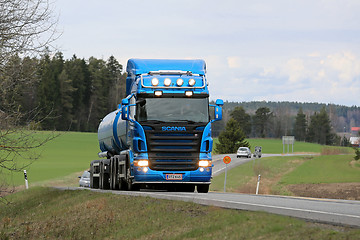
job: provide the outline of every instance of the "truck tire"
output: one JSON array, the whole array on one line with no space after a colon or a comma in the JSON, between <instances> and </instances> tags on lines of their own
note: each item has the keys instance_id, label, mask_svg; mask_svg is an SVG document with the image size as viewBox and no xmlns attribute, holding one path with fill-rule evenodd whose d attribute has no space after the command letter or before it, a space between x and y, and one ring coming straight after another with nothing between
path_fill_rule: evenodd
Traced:
<instances>
[{"instance_id":1,"label":"truck tire","mask_svg":"<svg viewBox=\"0 0 360 240\"><path fill-rule=\"evenodd\" d=\"M90 167L90 188L98 189L99 187L99 178L97 177L93 177L94 173L95 170L93 165L94 163L98 163L99 161L100 160L95 160L91 162Z\"/></svg>"},{"instance_id":2,"label":"truck tire","mask_svg":"<svg viewBox=\"0 0 360 240\"><path fill-rule=\"evenodd\" d=\"M116 157L112 157L110 160L110 189L114 190L118 190L119 188L118 170L118 159Z\"/></svg>"},{"instance_id":3,"label":"truck tire","mask_svg":"<svg viewBox=\"0 0 360 240\"><path fill-rule=\"evenodd\" d=\"M130 166L127 167L126 176L127 176L126 179L127 177L126 183L127 181L127 190L130 191L139 191L140 189L138 185L136 184L134 184L132 183L131 174Z\"/></svg>"},{"instance_id":4,"label":"truck tire","mask_svg":"<svg viewBox=\"0 0 360 240\"><path fill-rule=\"evenodd\" d=\"M186 185L183 187L185 187L184 191L187 192L194 192L195 190L195 185Z\"/></svg>"},{"instance_id":5,"label":"truck tire","mask_svg":"<svg viewBox=\"0 0 360 240\"><path fill-rule=\"evenodd\" d=\"M109 178L109 174L107 173L105 173L105 161L107 161L106 158L105 160L101 160L100 165L100 189L105 189L105 190L110 188Z\"/></svg>"},{"instance_id":6,"label":"truck tire","mask_svg":"<svg viewBox=\"0 0 360 240\"><path fill-rule=\"evenodd\" d=\"M174 185L170 190L170 191L174 191L175 190L177 192L194 192L195 190L195 185L189 184L174 184Z\"/></svg>"},{"instance_id":7,"label":"truck tire","mask_svg":"<svg viewBox=\"0 0 360 240\"><path fill-rule=\"evenodd\" d=\"M197 186L197 192L200 193L208 193L209 189L209 184L200 184L198 185Z\"/></svg>"}]
</instances>

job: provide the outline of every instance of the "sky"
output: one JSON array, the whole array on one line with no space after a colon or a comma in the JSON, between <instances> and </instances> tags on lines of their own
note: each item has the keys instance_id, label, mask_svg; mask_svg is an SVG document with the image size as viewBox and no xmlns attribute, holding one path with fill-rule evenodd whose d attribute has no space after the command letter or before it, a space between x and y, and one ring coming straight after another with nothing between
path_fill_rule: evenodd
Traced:
<instances>
[{"instance_id":1,"label":"sky","mask_svg":"<svg viewBox=\"0 0 360 240\"><path fill-rule=\"evenodd\" d=\"M92 56L106 60L112 55L125 67L128 59L133 58L197 59L204 59L207 64L207 77L212 101L218 98L229 101L283 101L314 102L338 104L347 106L360 105L360 0L354 0L229 0L215 1L210 0L54 0L53 8L58 17L58 29L62 34L55 44L68 60L74 53L77 57L86 59Z\"/></svg>"}]
</instances>

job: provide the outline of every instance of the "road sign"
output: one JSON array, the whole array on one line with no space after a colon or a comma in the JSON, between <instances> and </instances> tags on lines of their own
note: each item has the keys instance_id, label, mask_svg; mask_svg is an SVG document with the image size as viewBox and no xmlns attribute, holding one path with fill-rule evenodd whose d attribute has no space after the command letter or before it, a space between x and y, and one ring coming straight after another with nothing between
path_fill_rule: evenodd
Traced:
<instances>
[{"instance_id":1,"label":"road sign","mask_svg":"<svg viewBox=\"0 0 360 240\"><path fill-rule=\"evenodd\" d=\"M229 156L225 156L223 159L223 161L225 164L229 164L231 162L231 158Z\"/></svg>"},{"instance_id":2,"label":"road sign","mask_svg":"<svg viewBox=\"0 0 360 240\"><path fill-rule=\"evenodd\" d=\"M282 137L283 147L283 152L285 155L285 145L288 145L288 151L287 151L289 154L289 146L291 143L292 147L292 152L294 152L294 147L295 137L293 136L284 136Z\"/></svg>"},{"instance_id":3,"label":"road sign","mask_svg":"<svg viewBox=\"0 0 360 240\"><path fill-rule=\"evenodd\" d=\"M227 163L228 165L231 161L231 158L229 156L225 156L223 159L223 161L226 165L225 168L225 172L224 187L224 192L226 192L226 186L227 172Z\"/></svg>"}]
</instances>

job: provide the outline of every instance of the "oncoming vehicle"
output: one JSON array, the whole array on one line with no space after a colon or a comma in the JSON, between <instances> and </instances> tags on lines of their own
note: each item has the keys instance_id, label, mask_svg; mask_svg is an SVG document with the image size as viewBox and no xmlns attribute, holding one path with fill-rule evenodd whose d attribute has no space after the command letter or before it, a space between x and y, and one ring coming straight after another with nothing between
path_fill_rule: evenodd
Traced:
<instances>
[{"instance_id":1,"label":"oncoming vehicle","mask_svg":"<svg viewBox=\"0 0 360 240\"><path fill-rule=\"evenodd\" d=\"M253 157L261 158L262 154L262 147L261 146L257 146L256 145L255 150L253 154Z\"/></svg>"},{"instance_id":2,"label":"oncoming vehicle","mask_svg":"<svg viewBox=\"0 0 360 240\"><path fill-rule=\"evenodd\" d=\"M79 181L79 186L82 187L90 187L90 172L88 171L84 171L82 175L83 176L79 176L80 180Z\"/></svg>"},{"instance_id":3,"label":"oncoming vehicle","mask_svg":"<svg viewBox=\"0 0 360 240\"><path fill-rule=\"evenodd\" d=\"M251 156L251 152L249 148L247 147L239 147L237 151L237 158L244 157L250 158Z\"/></svg>"}]
</instances>

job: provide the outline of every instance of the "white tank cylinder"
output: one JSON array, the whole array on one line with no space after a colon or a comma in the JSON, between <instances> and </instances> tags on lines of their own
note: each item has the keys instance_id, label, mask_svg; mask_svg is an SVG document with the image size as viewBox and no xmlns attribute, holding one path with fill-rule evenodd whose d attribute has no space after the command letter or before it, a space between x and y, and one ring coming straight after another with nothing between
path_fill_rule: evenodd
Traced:
<instances>
[{"instance_id":1,"label":"white tank cylinder","mask_svg":"<svg viewBox=\"0 0 360 240\"><path fill-rule=\"evenodd\" d=\"M126 143L126 126L127 122L121 119L121 113L120 109L112 112L105 116L99 125L98 130L98 137L100 148L103 153L107 151L114 154L119 154L120 151L128 149L128 145Z\"/></svg>"}]
</instances>

